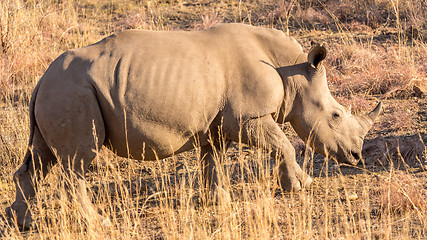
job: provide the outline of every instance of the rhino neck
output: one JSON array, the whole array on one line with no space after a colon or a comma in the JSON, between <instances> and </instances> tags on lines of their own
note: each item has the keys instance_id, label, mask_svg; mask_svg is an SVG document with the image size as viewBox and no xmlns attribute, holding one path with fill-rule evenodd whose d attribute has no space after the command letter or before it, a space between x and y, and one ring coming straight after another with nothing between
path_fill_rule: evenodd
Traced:
<instances>
[{"instance_id":1,"label":"rhino neck","mask_svg":"<svg viewBox=\"0 0 427 240\"><path fill-rule=\"evenodd\" d=\"M300 82L295 80L294 76L301 74L301 63L307 62L307 54L304 53L301 46L294 38L286 36L281 32L280 37L268 38L269 42L266 42L265 47L266 45L265 51L267 52L269 65L273 66L282 79L284 90L284 98L279 112L276 117L276 121L279 123L289 122L292 118L295 107L295 101L298 94L303 87Z\"/></svg>"},{"instance_id":2,"label":"rhino neck","mask_svg":"<svg viewBox=\"0 0 427 240\"><path fill-rule=\"evenodd\" d=\"M285 79L284 82L284 97L282 105L280 109L279 116L277 122L282 123L291 121L294 110L295 101L296 97L295 85L290 81Z\"/></svg>"},{"instance_id":3,"label":"rhino neck","mask_svg":"<svg viewBox=\"0 0 427 240\"><path fill-rule=\"evenodd\" d=\"M275 63L281 67L275 68L280 75L283 82L284 92L284 97L282 105L278 116L277 123L291 122L297 112L298 108L297 99L302 88L301 83L297 81L293 76L299 67L298 62L307 57L302 51L299 55L290 58L290 56L281 63Z\"/></svg>"}]
</instances>

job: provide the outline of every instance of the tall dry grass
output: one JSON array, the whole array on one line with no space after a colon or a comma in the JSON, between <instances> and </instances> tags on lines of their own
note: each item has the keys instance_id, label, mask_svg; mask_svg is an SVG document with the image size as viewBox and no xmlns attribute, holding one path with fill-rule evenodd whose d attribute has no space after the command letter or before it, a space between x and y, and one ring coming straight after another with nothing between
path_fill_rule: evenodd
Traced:
<instances>
[{"instance_id":1,"label":"tall dry grass","mask_svg":"<svg viewBox=\"0 0 427 240\"><path fill-rule=\"evenodd\" d=\"M87 178L87 186L92 197L92 201L102 215L110 219L111 226L97 225L93 220L93 216L88 216L80 202L70 201L64 187L63 171L58 167L55 168L39 191L37 201L32 204L33 212L38 226L37 230L23 232L17 231L19 227L0 218L2 236L6 238L21 239L30 237L56 239L131 239L138 238L161 239L314 239L406 238L421 238L425 236L427 207L425 199L426 193L423 180L410 173L391 168L389 173L375 173L364 171L350 178L338 168L330 167L333 163L327 162L313 169L314 155L306 155L304 160L309 162L307 169L318 176L311 188L298 193L281 194L275 180L274 162L265 151L259 150L249 151L238 145L235 150L231 150L232 157L217 159L223 167L219 175L221 188L218 192L218 199L216 205L204 205L200 200L203 191L200 187L201 175L197 154L192 153L146 164L143 169L137 161L118 158L110 152L103 150L95 161ZM3 194L10 194L14 190L2 188Z\"/></svg>"},{"instance_id":2,"label":"tall dry grass","mask_svg":"<svg viewBox=\"0 0 427 240\"><path fill-rule=\"evenodd\" d=\"M198 150L168 159L142 163L132 160L119 158L105 149L101 149L87 176L87 185L95 206L112 222L111 226L95 226L78 201L69 201L61 179L62 170L57 166L43 183L36 202L31 205L39 229L22 232L0 212L0 237L7 239L93 239L97 238L114 239L309 239L392 239L425 238L426 220L425 188L422 175L390 168L387 172L347 171L328 161L321 163L316 155L308 154L298 160L307 163L307 171L316 177L312 187L300 193L281 194L276 182L274 168L276 159L269 159L267 152L259 150L249 150L237 143L220 161L223 168L220 175L222 185L216 205L205 205L199 200L202 194ZM0 2L0 94L1 98L0 127L0 209L12 204L14 193L12 175L21 163L27 147L29 122L27 106L32 88L54 58L66 50L91 44L114 32L130 28L159 30L204 29L221 22L243 22L277 28L296 36L307 49L311 39L327 43L329 48L328 67L332 91L344 98L363 99L359 95L411 96L411 86L426 80L425 1L420 0L408 1L384 0L275 1L265 0L247 1L225 0L214 3L207 1L106 1L5 0Z\"/></svg>"}]
</instances>

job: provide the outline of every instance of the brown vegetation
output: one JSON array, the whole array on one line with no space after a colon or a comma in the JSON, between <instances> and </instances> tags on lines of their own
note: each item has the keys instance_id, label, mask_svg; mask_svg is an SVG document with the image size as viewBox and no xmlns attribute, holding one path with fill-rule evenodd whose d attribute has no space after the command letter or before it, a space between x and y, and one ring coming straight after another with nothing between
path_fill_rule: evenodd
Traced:
<instances>
[{"instance_id":1,"label":"brown vegetation","mask_svg":"<svg viewBox=\"0 0 427 240\"><path fill-rule=\"evenodd\" d=\"M257 0L240 1L236 0L208 1L158 0L142 1L78 0L68 1L46 0L2 0L0 6L0 165L0 237L7 239L41 238L54 239L144 239L291 239L426 238L427 208L425 198L427 135L427 100L414 91L414 86L425 89L427 80L427 3L422 0L403 1L391 0L291 0L287 1ZM354 113L363 113L372 108L376 101L384 100L385 112L370 134L365 149L366 165L355 168L340 166L306 150L288 126L284 126L300 155L300 161L315 179L312 187L300 193L286 194L280 192L275 179L275 159L268 158L265 152L246 148L237 143L222 162L224 167L221 177L223 185L217 206L205 206L198 201L201 194L199 164L197 150L167 159L154 162L141 162L119 158L105 149L100 150L99 158L94 161L87 177L87 185L93 196L93 201L103 214L111 220L112 226L94 226L79 203L65 201L64 187L59 179L62 170L56 167L46 180L33 207L39 229L22 232L4 216L3 209L13 201L14 193L12 175L21 163L26 150L29 130L28 104L32 89L52 61L65 50L91 44L114 32L130 29L173 30L198 30L228 22L240 22L279 29L293 36L308 50L312 42L322 43L328 48L327 66L330 89L339 102L351 108Z\"/></svg>"}]
</instances>

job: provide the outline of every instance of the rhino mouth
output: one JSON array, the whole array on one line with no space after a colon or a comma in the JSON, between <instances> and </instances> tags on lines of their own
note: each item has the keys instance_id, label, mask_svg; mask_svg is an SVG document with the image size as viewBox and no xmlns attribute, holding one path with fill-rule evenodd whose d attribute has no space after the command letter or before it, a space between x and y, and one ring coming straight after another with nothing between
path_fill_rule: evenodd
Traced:
<instances>
[{"instance_id":1,"label":"rhino mouth","mask_svg":"<svg viewBox=\"0 0 427 240\"><path fill-rule=\"evenodd\" d=\"M351 156L349 160L349 163L353 165L357 165L357 164L362 158L362 153L360 152L350 151L350 154Z\"/></svg>"},{"instance_id":2,"label":"rhino mouth","mask_svg":"<svg viewBox=\"0 0 427 240\"><path fill-rule=\"evenodd\" d=\"M355 160L360 161L358 160L362 159L361 153L359 152L357 152L351 151L351 155Z\"/></svg>"},{"instance_id":3,"label":"rhino mouth","mask_svg":"<svg viewBox=\"0 0 427 240\"><path fill-rule=\"evenodd\" d=\"M361 152L357 151L350 151L344 159L343 163L346 163L354 166L358 164L358 162L362 159L362 155Z\"/></svg>"},{"instance_id":4,"label":"rhino mouth","mask_svg":"<svg viewBox=\"0 0 427 240\"><path fill-rule=\"evenodd\" d=\"M347 151L341 149L335 156L335 158L339 163L343 163L348 164L353 166L357 165L362 158L362 156L361 151L355 151L351 150Z\"/></svg>"}]
</instances>

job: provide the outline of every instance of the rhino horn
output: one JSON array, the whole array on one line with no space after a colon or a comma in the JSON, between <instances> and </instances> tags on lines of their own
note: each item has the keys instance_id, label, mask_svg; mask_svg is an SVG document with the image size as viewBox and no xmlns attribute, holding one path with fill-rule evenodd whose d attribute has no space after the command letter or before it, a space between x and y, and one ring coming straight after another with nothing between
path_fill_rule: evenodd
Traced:
<instances>
[{"instance_id":1,"label":"rhino horn","mask_svg":"<svg viewBox=\"0 0 427 240\"><path fill-rule=\"evenodd\" d=\"M381 112L382 108L382 102L379 102L377 106L376 106L374 110L372 110L369 114L368 112L367 116L373 123L375 120Z\"/></svg>"},{"instance_id":2,"label":"rhino horn","mask_svg":"<svg viewBox=\"0 0 427 240\"><path fill-rule=\"evenodd\" d=\"M375 120L381 112L382 108L382 102L380 102L375 108L374 110L367 114L362 116L357 116L356 118L358 119L359 123L363 129L364 134L365 134L369 131L373 124Z\"/></svg>"}]
</instances>

